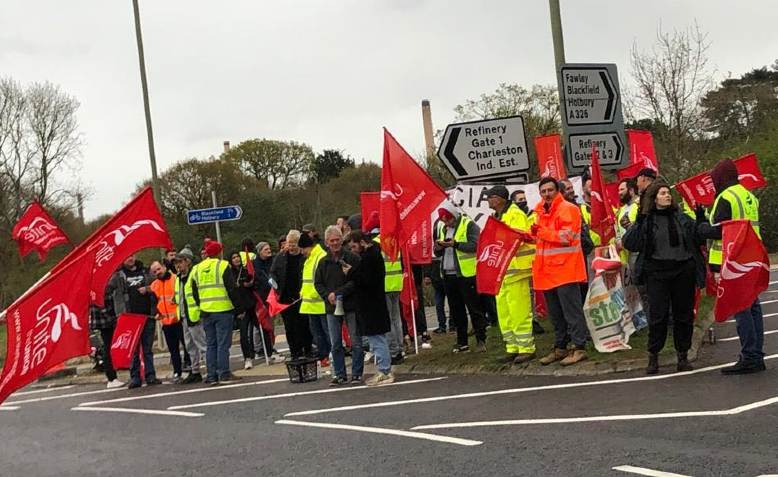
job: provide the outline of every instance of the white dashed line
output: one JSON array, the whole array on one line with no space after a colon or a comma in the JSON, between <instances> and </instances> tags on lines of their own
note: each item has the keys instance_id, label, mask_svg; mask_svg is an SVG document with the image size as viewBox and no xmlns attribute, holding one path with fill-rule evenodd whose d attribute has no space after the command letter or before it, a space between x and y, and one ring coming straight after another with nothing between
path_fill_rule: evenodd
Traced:
<instances>
[{"instance_id":1,"label":"white dashed line","mask_svg":"<svg viewBox=\"0 0 778 477\"><path fill-rule=\"evenodd\" d=\"M646 468L624 465L622 466L614 467L613 470L636 474L651 477L691 477L691 476L680 474L661 471L654 470Z\"/></svg>"},{"instance_id":2,"label":"white dashed line","mask_svg":"<svg viewBox=\"0 0 778 477\"><path fill-rule=\"evenodd\" d=\"M384 428L346 425L340 424L318 423L289 420L278 420L275 424L331 429L352 431L396 436L428 440L438 442L454 444L465 446L473 446L482 445L481 441L423 433Z\"/></svg>"},{"instance_id":3,"label":"white dashed line","mask_svg":"<svg viewBox=\"0 0 778 477\"><path fill-rule=\"evenodd\" d=\"M183 412L160 410L146 409L124 408L100 407L82 407L80 406L71 408L72 411L103 412L112 412L137 414L156 415L160 415L180 417L201 417L205 415L201 413Z\"/></svg>"}]
</instances>

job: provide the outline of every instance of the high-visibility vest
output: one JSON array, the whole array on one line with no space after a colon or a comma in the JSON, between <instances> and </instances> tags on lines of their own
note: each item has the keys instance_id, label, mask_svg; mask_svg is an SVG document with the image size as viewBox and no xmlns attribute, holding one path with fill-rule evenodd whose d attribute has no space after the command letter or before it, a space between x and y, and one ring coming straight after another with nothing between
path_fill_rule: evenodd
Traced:
<instances>
[{"instance_id":1,"label":"high-visibility vest","mask_svg":"<svg viewBox=\"0 0 778 477\"><path fill-rule=\"evenodd\" d=\"M560 193L552 201L550 208L547 212L542 201L537 205L535 210L538 229L536 237L536 253L533 265L533 285L536 290L544 291L553 289L565 284L587 282L586 264L582 251L581 241L582 221L580 208L565 201Z\"/></svg>"},{"instance_id":2,"label":"high-visibility vest","mask_svg":"<svg viewBox=\"0 0 778 477\"><path fill-rule=\"evenodd\" d=\"M398 253L397 260L393 262L389 260L389 257L381 249L381 252L385 266L385 293L394 292L401 292L403 288L403 275L402 264L400 258L400 253ZM377 236L372 240L380 246L381 243L380 236Z\"/></svg>"},{"instance_id":3,"label":"high-visibility vest","mask_svg":"<svg viewBox=\"0 0 778 477\"><path fill-rule=\"evenodd\" d=\"M200 311L193 294L191 282L191 272L190 272L182 293L180 286L181 279L179 276L175 281L174 300L177 305L177 315L179 320L181 320L181 313L184 307L180 304L185 302L189 321L195 323L200 320Z\"/></svg>"},{"instance_id":4,"label":"high-visibility vest","mask_svg":"<svg viewBox=\"0 0 778 477\"><path fill-rule=\"evenodd\" d=\"M753 194L739 183L724 190L716 199L714 203L710 220L712 225L716 226L720 224L713 223L716 210L720 201L724 200L728 202L730 206L733 220L742 219L749 219L756 234L761 238L759 219L759 201ZM723 260L721 240L714 240L709 251L709 263L713 265L721 265Z\"/></svg>"},{"instance_id":5,"label":"high-visibility vest","mask_svg":"<svg viewBox=\"0 0 778 477\"><path fill-rule=\"evenodd\" d=\"M304 263L302 277L302 285L300 293L301 298L300 313L312 315L322 315L326 313L324 301L315 289L314 282L315 273L319 263L327 254L325 250L317 243L311 251Z\"/></svg>"},{"instance_id":6,"label":"high-visibility vest","mask_svg":"<svg viewBox=\"0 0 778 477\"><path fill-rule=\"evenodd\" d=\"M588 226L589 230L589 234L594 246L600 246L602 241L600 235L594 231L591 227L591 215L590 206L586 204L581 204L580 206L581 216L584 223Z\"/></svg>"},{"instance_id":7,"label":"high-visibility vest","mask_svg":"<svg viewBox=\"0 0 778 477\"><path fill-rule=\"evenodd\" d=\"M252 252L250 252L240 251L239 254L241 258L242 265L245 266L247 265L248 261L252 261L256 259L256 254Z\"/></svg>"},{"instance_id":8,"label":"high-visibility vest","mask_svg":"<svg viewBox=\"0 0 778 477\"><path fill-rule=\"evenodd\" d=\"M226 287L222 281L224 272L229 266L228 262L222 259L208 258L194 267L192 271L192 278L195 282L197 286L200 303L200 307L201 312L218 313L232 311L234 308L227 291Z\"/></svg>"},{"instance_id":9,"label":"high-visibility vest","mask_svg":"<svg viewBox=\"0 0 778 477\"><path fill-rule=\"evenodd\" d=\"M620 224L623 217L627 216L633 225L637 220L639 206L637 201L633 201L628 204L622 205L618 210L616 216L616 239L622 239L627 230ZM622 264L626 265L628 262L630 252L623 248L620 252L620 257Z\"/></svg>"},{"instance_id":10,"label":"high-visibility vest","mask_svg":"<svg viewBox=\"0 0 778 477\"><path fill-rule=\"evenodd\" d=\"M460 272L462 277L466 278L475 276L477 263L476 254L472 253L463 252L455 248L457 263L458 261ZM455 231L453 238L454 241L460 243L464 243L468 241L467 236L467 230L468 226L472 221L469 217L462 215ZM439 241L445 241L446 226L439 229Z\"/></svg>"},{"instance_id":11,"label":"high-visibility vest","mask_svg":"<svg viewBox=\"0 0 778 477\"><path fill-rule=\"evenodd\" d=\"M511 281L531 276L532 263L535 255L535 244L523 243L516 252L509 265L504 278L505 281ZM532 224L531 220L527 216L519 207L511 203L507 209L499 219L505 224L514 229L524 232L529 232Z\"/></svg>"},{"instance_id":12,"label":"high-visibility vest","mask_svg":"<svg viewBox=\"0 0 778 477\"><path fill-rule=\"evenodd\" d=\"M170 325L179 321L177 305L174 303L176 275L171 274L167 280L156 279L151 283L150 287L157 298L157 310L161 318L162 325Z\"/></svg>"}]
</instances>

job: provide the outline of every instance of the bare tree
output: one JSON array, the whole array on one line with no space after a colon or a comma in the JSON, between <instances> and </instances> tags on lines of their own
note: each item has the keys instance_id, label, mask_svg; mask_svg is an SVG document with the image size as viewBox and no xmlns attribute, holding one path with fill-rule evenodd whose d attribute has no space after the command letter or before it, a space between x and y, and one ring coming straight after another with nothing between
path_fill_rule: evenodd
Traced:
<instances>
[{"instance_id":1,"label":"bare tree","mask_svg":"<svg viewBox=\"0 0 778 477\"><path fill-rule=\"evenodd\" d=\"M630 100L630 114L637 119L650 119L654 125L654 135L664 147L662 162L669 162L677 173L685 174L693 170L696 160L695 153L703 136L705 128L703 112L700 103L702 98L714 85L713 76L709 70L707 53L710 43L706 34L696 24L686 30L675 30L671 33L662 31L660 24L655 43L649 51L641 51L635 42L631 52L632 75L637 88Z\"/></svg>"}]
</instances>

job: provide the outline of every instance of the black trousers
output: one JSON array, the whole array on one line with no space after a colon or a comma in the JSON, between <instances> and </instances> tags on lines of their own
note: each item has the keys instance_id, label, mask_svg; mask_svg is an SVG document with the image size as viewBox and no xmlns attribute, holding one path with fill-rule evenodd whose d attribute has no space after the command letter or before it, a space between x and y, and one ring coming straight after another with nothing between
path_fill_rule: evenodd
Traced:
<instances>
[{"instance_id":1,"label":"black trousers","mask_svg":"<svg viewBox=\"0 0 778 477\"><path fill-rule=\"evenodd\" d=\"M691 346L691 339L693 334L695 283L695 266L693 260L689 260L669 270L653 271L648 270L644 273L649 304L649 325L648 352L654 354L658 353L663 349L667 337L669 316L672 309L673 323L673 337L675 349L679 353L687 353Z\"/></svg>"},{"instance_id":2,"label":"black trousers","mask_svg":"<svg viewBox=\"0 0 778 477\"><path fill-rule=\"evenodd\" d=\"M104 346L104 361L103 365L105 374L108 381L112 381L118 377L112 363L110 351L115 327L115 323L109 327L100 329L101 336Z\"/></svg>"},{"instance_id":3,"label":"black trousers","mask_svg":"<svg viewBox=\"0 0 778 477\"><path fill-rule=\"evenodd\" d=\"M444 275L444 284L449 304L451 316L456 325L457 335L457 345L462 346L468 345L468 312L478 341L486 341L486 320L482 306L482 301L476 290L475 277L464 278L453 275Z\"/></svg>"},{"instance_id":4,"label":"black trousers","mask_svg":"<svg viewBox=\"0 0 778 477\"><path fill-rule=\"evenodd\" d=\"M426 334L428 331L426 316L424 305L423 278L423 267L420 265L413 265L412 268L416 290L417 298L415 314L415 321L416 331L418 335Z\"/></svg>"},{"instance_id":5,"label":"black trousers","mask_svg":"<svg viewBox=\"0 0 778 477\"><path fill-rule=\"evenodd\" d=\"M297 303L289 307L282 312L282 317L286 333L287 341L289 345L292 358L297 358L304 355L308 356L312 355L312 336L310 332L309 323L307 315L300 315L300 304L299 300Z\"/></svg>"},{"instance_id":6,"label":"black trousers","mask_svg":"<svg viewBox=\"0 0 778 477\"><path fill-rule=\"evenodd\" d=\"M180 352L180 346L183 341L183 326L180 321L170 325L163 325L162 328L167 346L170 353L171 364L175 373L181 376L182 372L182 360Z\"/></svg>"},{"instance_id":7,"label":"black trousers","mask_svg":"<svg viewBox=\"0 0 778 477\"><path fill-rule=\"evenodd\" d=\"M255 318L253 310L247 311L242 319L235 319L238 323L241 349L244 360L247 359L253 359L255 356L255 350L253 340L253 330L256 318Z\"/></svg>"}]
</instances>

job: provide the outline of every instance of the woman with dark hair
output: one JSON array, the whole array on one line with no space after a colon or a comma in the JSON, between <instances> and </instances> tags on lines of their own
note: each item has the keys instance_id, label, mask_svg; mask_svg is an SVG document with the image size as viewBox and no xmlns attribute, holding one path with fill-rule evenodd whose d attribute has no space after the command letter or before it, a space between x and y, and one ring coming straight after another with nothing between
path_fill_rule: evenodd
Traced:
<instances>
[{"instance_id":1,"label":"woman with dark hair","mask_svg":"<svg viewBox=\"0 0 778 477\"><path fill-rule=\"evenodd\" d=\"M628 229L623 238L624 247L631 252L639 252L633 274L636 283L646 286L649 304L649 333L648 344L649 362L646 370L647 374L658 374L658 355L666 342L670 309L673 315L673 336L677 357L677 371L689 371L693 369L687 357L693 331L695 286L702 288L705 284L704 262L700 250L701 241L697 233L695 221L682 212L674 201L669 185L663 182L655 182L646 189L636 223Z\"/></svg>"},{"instance_id":2,"label":"woman with dark hair","mask_svg":"<svg viewBox=\"0 0 778 477\"><path fill-rule=\"evenodd\" d=\"M242 262L242 257L240 252L235 251L230 254L230 264L233 274L237 281L237 291L238 303L235 303L235 317L239 327L241 349L244 359L244 369L251 369L253 366L253 359L255 355L252 332L252 326L256 319L255 314L256 300L253 292L254 282L254 277L248 271Z\"/></svg>"}]
</instances>

